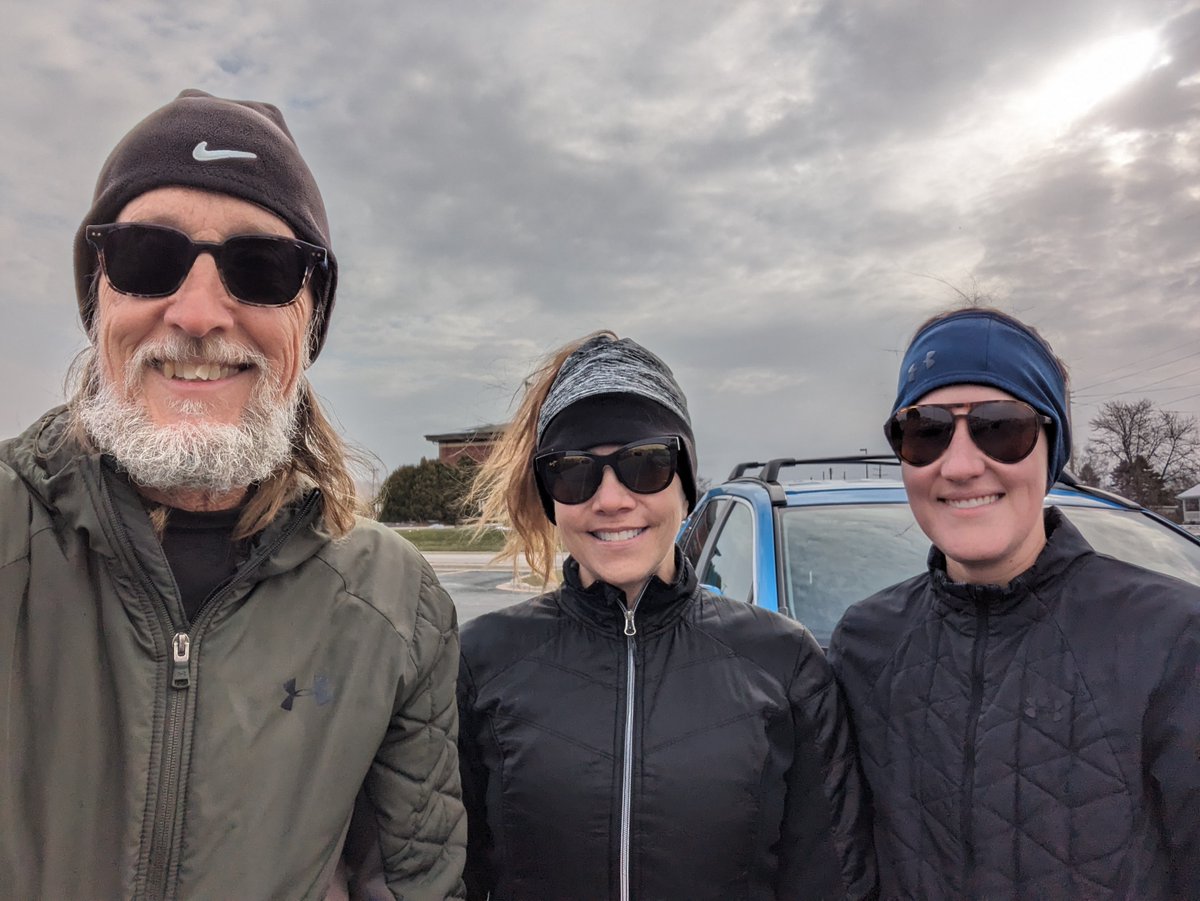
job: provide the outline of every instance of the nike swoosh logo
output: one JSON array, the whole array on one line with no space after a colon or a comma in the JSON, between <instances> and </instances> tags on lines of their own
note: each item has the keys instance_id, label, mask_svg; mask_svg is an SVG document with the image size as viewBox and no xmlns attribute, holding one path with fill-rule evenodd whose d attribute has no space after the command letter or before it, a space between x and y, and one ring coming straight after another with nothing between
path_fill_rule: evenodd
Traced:
<instances>
[{"instance_id":1,"label":"nike swoosh logo","mask_svg":"<svg viewBox=\"0 0 1200 901\"><path fill-rule=\"evenodd\" d=\"M224 159L257 159L256 153L229 149L221 149L209 150L206 141L202 141L195 146L192 152L193 158L198 161L210 161Z\"/></svg>"}]
</instances>

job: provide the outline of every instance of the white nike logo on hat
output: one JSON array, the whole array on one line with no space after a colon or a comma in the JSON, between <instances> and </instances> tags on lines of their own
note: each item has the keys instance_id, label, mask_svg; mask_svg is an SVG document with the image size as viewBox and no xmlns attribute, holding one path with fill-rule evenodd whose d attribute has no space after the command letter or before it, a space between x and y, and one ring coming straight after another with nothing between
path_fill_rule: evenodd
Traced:
<instances>
[{"instance_id":1,"label":"white nike logo on hat","mask_svg":"<svg viewBox=\"0 0 1200 901\"><path fill-rule=\"evenodd\" d=\"M208 150L206 141L201 141L193 148L192 155L196 161L209 161L223 159L256 159L257 155L252 152L228 149Z\"/></svg>"}]
</instances>

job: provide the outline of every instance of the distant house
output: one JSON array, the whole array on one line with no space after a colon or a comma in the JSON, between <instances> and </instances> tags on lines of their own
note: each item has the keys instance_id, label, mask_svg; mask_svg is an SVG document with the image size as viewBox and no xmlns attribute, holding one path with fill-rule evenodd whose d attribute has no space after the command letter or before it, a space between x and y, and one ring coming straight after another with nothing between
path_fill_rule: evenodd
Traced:
<instances>
[{"instance_id":1,"label":"distant house","mask_svg":"<svg viewBox=\"0 0 1200 901\"><path fill-rule=\"evenodd\" d=\"M1186 524L1200 525L1200 483L1176 496L1182 505L1183 521Z\"/></svg>"},{"instance_id":2,"label":"distant house","mask_svg":"<svg viewBox=\"0 0 1200 901\"><path fill-rule=\"evenodd\" d=\"M477 463L485 461L506 427L504 424L478 426L448 433L424 435L425 439L439 445L438 461L445 464L454 464L464 456Z\"/></svg>"}]
</instances>

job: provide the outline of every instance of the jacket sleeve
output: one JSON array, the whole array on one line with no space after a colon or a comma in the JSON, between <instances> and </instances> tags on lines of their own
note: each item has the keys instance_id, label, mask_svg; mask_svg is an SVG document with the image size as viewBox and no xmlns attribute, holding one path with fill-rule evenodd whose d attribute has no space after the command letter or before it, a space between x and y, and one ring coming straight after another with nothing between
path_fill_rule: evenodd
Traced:
<instances>
[{"instance_id":1,"label":"jacket sleeve","mask_svg":"<svg viewBox=\"0 0 1200 901\"><path fill-rule=\"evenodd\" d=\"M1144 721L1145 764L1161 811L1163 832L1168 847L1174 897L1181 899L1200 899L1200 617L1193 616L1169 655L1164 673L1152 697Z\"/></svg>"},{"instance_id":2,"label":"jacket sleeve","mask_svg":"<svg viewBox=\"0 0 1200 901\"><path fill-rule=\"evenodd\" d=\"M794 761L788 773L783 829L781 836L777 899L873 899L879 896L867 796L841 692L817 642L806 631L789 692L795 735Z\"/></svg>"},{"instance_id":3,"label":"jacket sleeve","mask_svg":"<svg viewBox=\"0 0 1200 901\"><path fill-rule=\"evenodd\" d=\"M482 759L478 721L475 709L475 689L468 661L464 657L460 664L458 684L458 698L460 718L459 755L464 804L468 820L468 840L465 878L468 901L485 901L494 887L494 876L491 871L492 837L487 821L486 801L487 771Z\"/></svg>"},{"instance_id":4,"label":"jacket sleeve","mask_svg":"<svg viewBox=\"0 0 1200 901\"><path fill-rule=\"evenodd\" d=\"M462 804L456 744L458 725L455 691L459 653L455 607L426 562L421 561L420 594L410 651L412 679L401 686L385 738L376 754L365 783L366 795L374 808L387 886L397 899L408 901L443 901L464 898L461 877L465 858L466 820Z\"/></svg>"}]
</instances>

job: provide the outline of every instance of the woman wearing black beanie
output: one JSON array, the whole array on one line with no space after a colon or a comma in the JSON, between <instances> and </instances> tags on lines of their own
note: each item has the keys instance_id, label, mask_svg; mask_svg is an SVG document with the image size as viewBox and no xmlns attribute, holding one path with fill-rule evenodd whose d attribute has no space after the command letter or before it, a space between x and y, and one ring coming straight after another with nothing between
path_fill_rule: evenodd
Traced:
<instances>
[{"instance_id":1,"label":"woman wearing black beanie","mask_svg":"<svg viewBox=\"0 0 1200 901\"><path fill-rule=\"evenodd\" d=\"M561 348L530 378L516 416L476 482L472 497L481 504L481 522L511 525L507 556L524 555L535 571L548 576L560 541L568 553L558 589L464 624L459 687L461 769L469 818L468 897L496 901L672 899L695 901L874 898L875 871L859 771L838 688L814 638L794 620L705 591L673 541L681 521L696 501L696 454L686 400L667 365L632 340L599 333Z\"/></svg>"}]
</instances>

